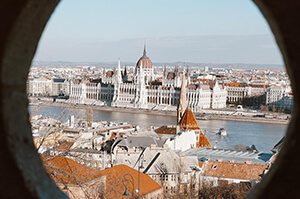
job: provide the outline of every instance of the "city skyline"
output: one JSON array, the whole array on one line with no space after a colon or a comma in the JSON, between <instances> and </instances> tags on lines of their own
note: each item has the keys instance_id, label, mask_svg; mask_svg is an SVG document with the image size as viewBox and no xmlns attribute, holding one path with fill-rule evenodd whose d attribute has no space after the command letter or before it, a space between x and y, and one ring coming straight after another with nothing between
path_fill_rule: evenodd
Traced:
<instances>
[{"instance_id":1,"label":"city skyline","mask_svg":"<svg viewBox=\"0 0 300 199\"><path fill-rule=\"evenodd\" d=\"M34 61L41 61L107 62L115 61L118 57L127 62L136 62L142 52L143 44L146 43L148 55L155 62L178 62L176 61L203 63L243 63L266 64L283 64L282 57L272 34L263 16L252 2L239 2L233 0L225 3L221 1L192 1L186 2L172 1L172 5L168 1L136 2L138 1L121 2L117 1L107 2L90 1L86 3L66 0L60 3L47 25L43 34Z\"/></svg>"}]
</instances>

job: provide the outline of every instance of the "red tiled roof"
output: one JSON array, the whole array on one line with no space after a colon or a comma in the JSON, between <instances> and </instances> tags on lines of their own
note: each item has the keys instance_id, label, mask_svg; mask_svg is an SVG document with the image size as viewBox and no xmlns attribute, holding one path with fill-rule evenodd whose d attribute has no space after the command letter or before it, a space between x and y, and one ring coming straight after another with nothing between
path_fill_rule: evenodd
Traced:
<instances>
[{"instance_id":1,"label":"red tiled roof","mask_svg":"<svg viewBox=\"0 0 300 199\"><path fill-rule=\"evenodd\" d=\"M62 157L55 157L51 156L41 155L42 160L45 168L49 174L52 179L58 184L71 185L81 185L105 176L106 176L106 198L128 198L128 196L123 196L125 188L122 182L122 178L125 174L129 173L133 177L134 183L134 188L137 189L138 187L138 171L129 167L125 165L120 165L109 168L101 171L97 171L85 166L78 163L68 158ZM140 173L140 197L144 196L163 188L150 177L144 173ZM133 187L129 182L128 187L128 191L132 194ZM137 195L136 191L135 193L136 197Z\"/></svg>"},{"instance_id":2,"label":"red tiled roof","mask_svg":"<svg viewBox=\"0 0 300 199\"><path fill-rule=\"evenodd\" d=\"M160 135L160 136L164 134L168 134L175 135L176 133L176 129L177 128L173 127L162 126L158 128L155 130L156 133Z\"/></svg>"},{"instance_id":3,"label":"red tiled roof","mask_svg":"<svg viewBox=\"0 0 300 199\"><path fill-rule=\"evenodd\" d=\"M198 148L201 147L206 148L210 148L212 147L207 137L201 132L200 134L198 143L196 143L196 147Z\"/></svg>"},{"instance_id":4,"label":"red tiled roof","mask_svg":"<svg viewBox=\"0 0 300 199\"><path fill-rule=\"evenodd\" d=\"M180 128L185 130L189 129L190 130L200 130L200 127L199 127L194 115L191 109L187 108L185 111L185 112L181 120L179 126L180 124Z\"/></svg>"},{"instance_id":5,"label":"red tiled roof","mask_svg":"<svg viewBox=\"0 0 300 199\"><path fill-rule=\"evenodd\" d=\"M99 173L106 176L106 193L110 193L104 198L128 198L128 196L122 196L123 192L124 194L125 188L122 182L122 178L125 174L129 173L133 178L134 182L134 189L136 190L138 187L138 171L129 167L125 165L119 165L100 171ZM149 194L153 192L157 191L163 187L158 184L152 178L147 175L143 173L140 173L140 195L141 197ZM133 188L131 183L129 183L127 188L130 194L132 194L132 192ZM131 179L128 175L125 179ZM137 196L137 194L135 191L135 196Z\"/></svg>"},{"instance_id":6,"label":"red tiled roof","mask_svg":"<svg viewBox=\"0 0 300 199\"><path fill-rule=\"evenodd\" d=\"M51 156L41 155L41 158L43 162L45 169L46 169L50 176L56 183L68 185L81 185L101 177L103 174L90 168L80 164L68 158L58 156L58 157Z\"/></svg>"},{"instance_id":7,"label":"red tiled roof","mask_svg":"<svg viewBox=\"0 0 300 199\"><path fill-rule=\"evenodd\" d=\"M267 167L267 165L262 163L249 163L251 164L236 162L220 162L212 160L211 160L204 163L204 169L203 176L208 176L212 177L225 178L237 179L252 180L258 181L262 179L261 178L260 175L264 173L264 171Z\"/></svg>"},{"instance_id":8,"label":"red tiled roof","mask_svg":"<svg viewBox=\"0 0 300 199\"><path fill-rule=\"evenodd\" d=\"M201 130L199 126L191 109L187 108L179 124L181 129L188 130ZM198 148L200 147L211 148L211 145L207 137L201 132L200 131L199 140L197 144L196 142L196 147Z\"/></svg>"},{"instance_id":9,"label":"red tiled roof","mask_svg":"<svg viewBox=\"0 0 300 199\"><path fill-rule=\"evenodd\" d=\"M231 83L227 83L226 86L235 87L239 87L240 83L237 83L233 82Z\"/></svg>"}]
</instances>

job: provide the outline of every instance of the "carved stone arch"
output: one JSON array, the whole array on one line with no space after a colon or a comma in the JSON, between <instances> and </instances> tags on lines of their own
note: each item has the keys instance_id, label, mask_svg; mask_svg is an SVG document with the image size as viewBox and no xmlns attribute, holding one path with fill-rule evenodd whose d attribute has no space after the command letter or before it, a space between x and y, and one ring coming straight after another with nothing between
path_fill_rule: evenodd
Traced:
<instances>
[{"instance_id":1,"label":"carved stone arch","mask_svg":"<svg viewBox=\"0 0 300 199\"><path fill-rule=\"evenodd\" d=\"M13 0L0 2L1 21L0 26L0 39L1 43L0 48L1 94L0 115L1 113L0 154L1 162L0 166L1 194L1 198L66 198L50 179L43 168L41 162L33 144L27 109L28 101L26 93L26 81L29 68L42 32L51 14L59 1L57 0ZM249 195L248 198L297 198L299 195L299 178L298 180L300 158L299 154L300 150L300 133L299 135L300 123L299 97L300 89L300 57L299 55L300 43L299 37L300 33L299 23L300 19L300 1L272 0L254 0L270 25L283 56L292 85L294 97L294 105L293 116L286 135L286 143L283 147L270 171ZM108 88L111 87L109 83Z\"/></svg>"}]
</instances>

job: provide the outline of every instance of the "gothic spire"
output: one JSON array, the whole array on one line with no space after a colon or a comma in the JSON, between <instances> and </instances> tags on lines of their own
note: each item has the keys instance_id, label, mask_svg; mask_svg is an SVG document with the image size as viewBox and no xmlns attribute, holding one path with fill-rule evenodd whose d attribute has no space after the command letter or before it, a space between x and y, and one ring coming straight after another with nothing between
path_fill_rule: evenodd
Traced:
<instances>
[{"instance_id":1,"label":"gothic spire","mask_svg":"<svg viewBox=\"0 0 300 199\"><path fill-rule=\"evenodd\" d=\"M127 67L125 66L124 72L124 76L127 76Z\"/></svg>"},{"instance_id":2,"label":"gothic spire","mask_svg":"<svg viewBox=\"0 0 300 199\"><path fill-rule=\"evenodd\" d=\"M187 104L186 91L185 76L183 75L181 75L182 79L181 79L182 81L181 86L180 97L177 109L177 123L179 124L180 121L185 111L188 106Z\"/></svg>"},{"instance_id":3,"label":"gothic spire","mask_svg":"<svg viewBox=\"0 0 300 199\"><path fill-rule=\"evenodd\" d=\"M187 79L189 76L189 66L187 64L186 75Z\"/></svg>"},{"instance_id":4,"label":"gothic spire","mask_svg":"<svg viewBox=\"0 0 300 199\"><path fill-rule=\"evenodd\" d=\"M146 56L146 44L144 44L144 47L143 56Z\"/></svg>"},{"instance_id":5,"label":"gothic spire","mask_svg":"<svg viewBox=\"0 0 300 199\"><path fill-rule=\"evenodd\" d=\"M121 82L122 78L121 73L121 69L120 58L118 58L118 62L117 75L117 81L120 82Z\"/></svg>"}]
</instances>

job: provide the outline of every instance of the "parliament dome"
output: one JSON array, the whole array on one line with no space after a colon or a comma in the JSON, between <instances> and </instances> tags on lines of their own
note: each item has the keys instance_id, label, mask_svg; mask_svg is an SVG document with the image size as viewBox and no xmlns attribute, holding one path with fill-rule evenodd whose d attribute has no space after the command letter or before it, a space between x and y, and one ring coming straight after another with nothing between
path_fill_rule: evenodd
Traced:
<instances>
[{"instance_id":1,"label":"parliament dome","mask_svg":"<svg viewBox=\"0 0 300 199\"><path fill-rule=\"evenodd\" d=\"M152 62L149 58L148 56L147 58L146 52L146 48L144 45L144 50L143 55L138 61L136 65L137 68L139 68L142 63L143 68L151 68L153 67Z\"/></svg>"}]
</instances>

